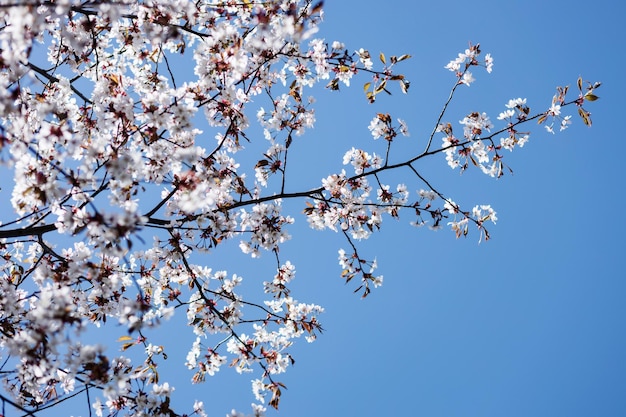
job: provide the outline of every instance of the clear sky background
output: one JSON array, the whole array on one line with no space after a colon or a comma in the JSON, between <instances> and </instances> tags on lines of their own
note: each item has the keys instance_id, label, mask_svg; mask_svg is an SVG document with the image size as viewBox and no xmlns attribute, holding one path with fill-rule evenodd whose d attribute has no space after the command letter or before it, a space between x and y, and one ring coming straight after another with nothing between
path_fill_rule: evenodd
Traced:
<instances>
[{"instance_id":1,"label":"clear sky background","mask_svg":"<svg viewBox=\"0 0 626 417\"><path fill-rule=\"evenodd\" d=\"M620 54L626 42L625 5L611 1L480 1L476 2L354 1L325 1L326 18L318 37L345 42L351 49L366 48L376 57L381 50L388 55L409 53L414 57L398 68L412 81L408 96L392 88L393 97L381 97L375 105L366 104L361 87L366 78L338 94L327 91L316 92L317 126L296 144L305 156L299 163L303 169L290 183L318 185L321 177L340 170L343 152L353 146L382 153L382 143L372 141L367 125L377 111L407 120L412 136L398 142L404 152L420 152L455 79L443 67L472 41L495 57L493 74L475 69L476 84L460 89L446 120L454 124L472 111L486 111L494 121L508 99L525 96L532 110L547 110L557 85L574 86L579 75L586 80L603 82L598 101L585 107L592 112L593 128L585 127L577 115L568 131L552 135L533 123L529 144L505 156L514 173L496 181L470 168L463 176L447 167L443 155L425 162L422 173L438 188L462 205L490 204L498 211L499 223L490 228L493 240L479 244L476 232L459 241L446 229L436 232L410 227L410 217L384 221L382 232L360 245L365 254L376 256L386 281L364 301L340 280L336 249L346 246L338 234L308 230L305 219L297 215L292 240L283 247L280 255L297 265L294 298L323 304L325 333L313 344L302 343L293 349L297 364L281 379L287 386L277 416L347 416L376 417L385 415L466 417L626 415L626 275L622 266L626 228L619 210L625 205L620 101L625 95ZM211 415L220 416L234 406L243 411L247 410L249 377L224 370L214 380L184 392L192 398L203 398ZM262 274L261 261L248 263L238 255L220 255L215 261L233 272L233 260L246 280ZM406 179L410 191L424 187Z\"/></svg>"},{"instance_id":2,"label":"clear sky background","mask_svg":"<svg viewBox=\"0 0 626 417\"><path fill-rule=\"evenodd\" d=\"M325 334L315 344L298 347L295 366L285 378L288 386L279 415L290 416L522 416L626 416L626 274L623 268L625 227L620 212L625 200L621 123L624 92L622 51L626 43L625 5L611 1L485 1L469 2L373 1L325 1L326 19L319 35L330 41L338 39L355 48L364 47L373 53L414 55L402 68L412 83L409 96L381 97L374 107L353 99L363 93L358 83L350 94L318 94L316 130L308 137L310 153L337 165L341 158L327 149L345 150L354 145L376 150L365 126L377 110L407 119L416 150L424 143L454 79L442 67L472 40L496 58L492 75L476 69L477 83L460 91L448 120L454 124L470 111L486 111L494 120L509 98L526 97L532 110L547 108L557 85L575 85L576 77L603 82L599 101L587 107L593 114L593 128L587 128L577 116L570 130L554 136L535 125L528 146L505 156L515 173L496 181L475 171L460 175L446 166L443 156L423 167L436 186L465 206L488 202L498 211L499 223L491 229L493 240L477 245L477 234L458 240L447 230L436 232L408 227L408 218L387 221L382 233L366 243L368 252L377 256L386 283L362 301L336 275L334 236L311 232L296 237L285 249L296 264L303 297L325 305Z\"/></svg>"},{"instance_id":3,"label":"clear sky background","mask_svg":"<svg viewBox=\"0 0 626 417\"><path fill-rule=\"evenodd\" d=\"M325 306L324 333L313 345L303 341L292 350L297 364L281 379L287 386L278 412L268 411L268 415L299 417L328 416L482 416L626 416L626 275L622 266L626 229L620 212L624 204L622 130L624 89L622 53L626 40L626 6L612 0L580 1L449 1L443 2L326 0L326 18L318 36L330 41L340 40L352 49L366 48L376 57L381 50L388 55L410 54L414 57L398 68L411 80L410 94L404 96L393 85L391 97L381 96L374 106L366 103L361 86L367 79L358 77L351 89L315 92L317 126L294 144L301 153L300 169L290 180L291 190L319 186L322 177L341 170L342 154L352 146L383 153L382 142L373 142L366 125L378 111L407 120L412 137L400 139L403 152L421 152L455 78L444 66L472 41L495 57L493 74L475 68L476 82L469 88L462 86L446 119L454 124L472 111L486 111L494 121L508 99L525 96L533 112L548 109L556 86L569 84L575 91L576 78L603 82L598 101L585 107L592 112L593 127L588 129L576 115L570 129L553 136L535 124L528 145L505 156L514 173L496 181L472 169L461 176L447 167L443 155L425 161L421 171L438 189L465 207L490 203L498 213L499 223L489 229L493 240L479 244L477 232L458 240L447 228L437 232L408 225L413 218L385 219L382 231L360 245L365 256L377 257L385 282L364 301L340 280L336 249L347 246L338 234L309 230L298 205L292 240L282 248L281 257L297 265L293 297ZM233 408L247 412L251 401L250 377L226 368L204 384L188 388L189 375L181 362L171 364L176 404L202 399L210 416L223 416ZM206 264L240 274L258 289L272 274L272 256L253 262L234 250L217 252ZM405 176L411 192L424 187ZM191 340L180 343L182 360ZM175 342L183 330L165 336Z\"/></svg>"}]
</instances>

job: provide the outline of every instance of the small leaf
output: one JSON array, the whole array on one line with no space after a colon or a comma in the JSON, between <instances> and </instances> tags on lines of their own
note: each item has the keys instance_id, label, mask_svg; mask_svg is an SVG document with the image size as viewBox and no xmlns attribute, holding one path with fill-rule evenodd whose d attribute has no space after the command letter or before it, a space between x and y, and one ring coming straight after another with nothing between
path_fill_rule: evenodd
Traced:
<instances>
[{"instance_id":1,"label":"small leaf","mask_svg":"<svg viewBox=\"0 0 626 417\"><path fill-rule=\"evenodd\" d=\"M119 342L123 342L133 340L133 337L126 335L119 337L117 341Z\"/></svg>"},{"instance_id":2,"label":"small leaf","mask_svg":"<svg viewBox=\"0 0 626 417\"><path fill-rule=\"evenodd\" d=\"M391 122L391 118L390 114L386 113L377 113L377 118L383 122L387 123Z\"/></svg>"},{"instance_id":3,"label":"small leaf","mask_svg":"<svg viewBox=\"0 0 626 417\"><path fill-rule=\"evenodd\" d=\"M280 389L276 388L274 388L271 400L269 401L269 405L275 409L278 409L278 407L280 400L281 393Z\"/></svg>"},{"instance_id":4,"label":"small leaf","mask_svg":"<svg viewBox=\"0 0 626 417\"><path fill-rule=\"evenodd\" d=\"M335 78L329 82L326 86L326 88L328 88L334 91L338 91L339 89L339 82L338 78Z\"/></svg>"},{"instance_id":5,"label":"small leaf","mask_svg":"<svg viewBox=\"0 0 626 417\"><path fill-rule=\"evenodd\" d=\"M380 59L382 63L386 65L386 60L385 55L381 52L379 56Z\"/></svg>"},{"instance_id":6,"label":"small leaf","mask_svg":"<svg viewBox=\"0 0 626 417\"><path fill-rule=\"evenodd\" d=\"M366 82L368 83L365 83L363 89L365 90L363 91L367 91L369 90L371 86L371 82Z\"/></svg>"},{"instance_id":7,"label":"small leaf","mask_svg":"<svg viewBox=\"0 0 626 417\"><path fill-rule=\"evenodd\" d=\"M600 98L599 97L591 93L586 93L583 98L588 101L595 101Z\"/></svg>"},{"instance_id":8,"label":"small leaf","mask_svg":"<svg viewBox=\"0 0 626 417\"><path fill-rule=\"evenodd\" d=\"M290 90L289 95L293 97L297 102L302 102L301 97L299 92L297 86L296 87L292 87Z\"/></svg>"},{"instance_id":9,"label":"small leaf","mask_svg":"<svg viewBox=\"0 0 626 417\"><path fill-rule=\"evenodd\" d=\"M259 160L255 166L255 168L259 168L265 166L266 166L270 163L269 162L268 160Z\"/></svg>"},{"instance_id":10,"label":"small leaf","mask_svg":"<svg viewBox=\"0 0 626 417\"><path fill-rule=\"evenodd\" d=\"M579 77L577 81L577 85L580 92L581 91L582 93L582 88L583 82L582 77Z\"/></svg>"},{"instance_id":11,"label":"small leaf","mask_svg":"<svg viewBox=\"0 0 626 417\"><path fill-rule=\"evenodd\" d=\"M592 123L590 117L590 113L579 107L578 112L580 116L583 120L584 124L588 126L591 126Z\"/></svg>"},{"instance_id":12,"label":"small leaf","mask_svg":"<svg viewBox=\"0 0 626 417\"><path fill-rule=\"evenodd\" d=\"M547 118L547 115L545 114L541 116L538 120L538 124L541 124L545 122Z\"/></svg>"},{"instance_id":13,"label":"small leaf","mask_svg":"<svg viewBox=\"0 0 626 417\"><path fill-rule=\"evenodd\" d=\"M323 8L323 1L319 1L313 8L312 7L311 14L316 14L321 12Z\"/></svg>"},{"instance_id":14,"label":"small leaf","mask_svg":"<svg viewBox=\"0 0 626 417\"><path fill-rule=\"evenodd\" d=\"M397 62L398 62L411 58L411 55L405 54L401 55L401 56L397 58Z\"/></svg>"},{"instance_id":15,"label":"small leaf","mask_svg":"<svg viewBox=\"0 0 626 417\"><path fill-rule=\"evenodd\" d=\"M371 291L369 287L367 285L363 293L361 298L363 299L367 297L369 295Z\"/></svg>"},{"instance_id":16,"label":"small leaf","mask_svg":"<svg viewBox=\"0 0 626 417\"><path fill-rule=\"evenodd\" d=\"M408 93L408 90L410 86L410 82L407 80L400 80L400 86L403 93L406 94Z\"/></svg>"},{"instance_id":17,"label":"small leaf","mask_svg":"<svg viewBox=\"0 0 626 417\"><path fill-rule=\"evenodd\" d=\"M377 94L384 90L386 86L386 80L383 80L379 86L375 89L374 93Z\"/></svg>"}]
</instances>

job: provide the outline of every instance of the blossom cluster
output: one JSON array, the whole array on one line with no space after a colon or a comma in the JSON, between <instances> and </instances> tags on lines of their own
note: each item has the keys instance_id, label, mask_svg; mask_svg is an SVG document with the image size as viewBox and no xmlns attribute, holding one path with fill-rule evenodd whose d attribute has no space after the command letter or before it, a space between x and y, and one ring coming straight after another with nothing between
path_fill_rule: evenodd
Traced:
<instances>
[{"instance_id":1,"label":"blossom cluster","mask_svg":"<svg viewBox=\"0 0 626 417\"><path fill-rule=\"evenodd\" d=\"M374 139L377 139L381 137L390 142L397 136L399 131L404 136L410 136L406 122L401 119L397 119L399 126L394 128L392 125L392 120L389 114L378 113L376 117L373 118L368 127Z\"/></svg>"},{"instance_id":2,"label":"blossom cluster","mask_svg":"<svg viewBox=\"0 0 626 417\"><path fill-rule=\"evenodd\" d=\"M473 66L483 65L488 73L491 73L493 69L493 57L489 54L485 54L484 63L479 63L479 56L481 52L479 44L474 45L470 44L468 48L463 52L458 54L457 58L449 62L445 67L447 69L455 73L459 79L458 84L464 84L468 86L476 80L473 75L468 69Z\"/></svg>"},{"instance_id":3,"label":"blossom cluster","mask_svg":"<svg viewBox=\"0 0 626 417\"><path fill-rule=\"evenodd\" d=\"M516 126L528 120L530 109L526 104L527 98L516 98L508 101L505 105L505 110L498 115L497 120L508 122L507 126L496 133L508 133L507 137L500 137L498 142L494 139L495 135L490 132L495 127L486 113L472 112L458 122L463 126L463 138L459 138L454 135L452 125L448 123L442 123L438 125L436 131L445 135L442 139L442 150L445 154L448 165L454 169L460 167L463 171L471 164L480 168L482 172L492 177L501 177L504 173L504 167L502 149L513 151L515 147L523 148L529 139L529 132L518 132ZM540 120L540 123L548 117L557 118L560 114L560 106L553 103ZM560 118L562 131L571 123L570 116L565 116ZM553 133L552 124L545 126L548 131Z\"/></svg>"},{"instance_id":4,"label":"blossom cluster","mask_svg":"<svg viewBox=\"0 0 626 417\"><path fill-rule=\"evenodd\" d=\"M77 343L85 328L117 321L133 334L173 318L176 308L186 304L189 328L196 335L185 364L196 371L194 383L216 373L231 355L247 367L258 366L267 378L284 370L291 340L304 334L311 341L320 327L315 317L323 311L317 305L300 303L289 296L288 265L278 273L272 305L248 304L236 293L243 280L194 263L196 251L208 251L232 237L242 236L241 251L258 257L263 250L274 251L289 238L286 228L294 219L282 213L280 202L254 203L269 176L258 174L250 180L235 158L250 126L246 106L277 83L292 81L303 88L336 74L346 82L343 68L350 58L340 42L329 47L322 39L308 40L317 30L321 9L306 1L287 1L253 5L245 3L216 7L210 2L173 1L89 4L71 1L38 6L16 5L0 9L2 152L14 179L11 204L23 231L1 243L7 279L2 279L2 349L16 359L15 370L4 384L19 407L38 407L55 399L57 384L70 394L95 384L104 390L94 405L97 414L124 412L135 415L168 415L172 387L163 382L145 391L143 383L158 380L158 358L166 353L144 336L123 343L131 357L111 359L104 347ZM301 101L298 87L271 100L273 111L261 120L277 159L288 146L285 136L300 135L314 124L314 111ZM246 323L255 322L254 334L246 339L241 320L245 304L251 312ZM223 332L229 339L228 346L212 345L210 335ZM180 69L180 60L193 69L193 78ZM66 236L60 240L48 237L54 230ZM247 339L245 352L232 347ZM203 415L201 403L195 403L194 414ZM136 353L138 344L146 347L144 355ZM203 115L206 129L196 128ZM243 196L250 202L236 209ZM138 360L146 365L137 367L128 362Z\"/></svg>"}]
</instances>

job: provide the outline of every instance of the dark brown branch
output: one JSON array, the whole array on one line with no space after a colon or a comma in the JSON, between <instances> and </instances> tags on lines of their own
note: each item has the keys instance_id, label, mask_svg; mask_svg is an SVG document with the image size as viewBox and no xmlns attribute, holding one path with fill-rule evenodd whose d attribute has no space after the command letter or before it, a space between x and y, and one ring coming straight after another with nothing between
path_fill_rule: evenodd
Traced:
<instances>
[{"instance_id":1,"label":"dark brown branch","mask_svg":"<svg viewBox=\"0 0 626 417\"><path fill-rule=\"evenodd\" d=\"M46 233L57 230L55 224L47 224L41 226L29 227L18 229L0 230L0 239L13 238L17 237L30 236L40 236Z\"/></svg>"},{"instance_id":2,"label":"dark brown branch","mask_svg":"<svg viewBox=\"0 0 626 417\"><path fill-rule=\"evenodd\" d=\"M2 402L5 402L25 413L24 416L29 416L36 417L36 416L33 412L26 409L21 406L15 402L5 396L1 394L0 395L0 400L2 400Z\"/></svg>"},{"instance_id":3,"label":"dark brown branch","mask_svg":"<svg viewBox=\"0 0 626 417\"><path fill-rule=\"evenodd\" d=\"M32 70L39 74L45 78L50 82L54 83L58 83L60 80L56 77L47 73L45 70L39 67L34 64L29 62L26 66L28 66ZM70 87L75 94L76 94L87 103L93 104L93 102L89 99L87 97L71 84L70 83Z\"/></svg>"}]
</instances>

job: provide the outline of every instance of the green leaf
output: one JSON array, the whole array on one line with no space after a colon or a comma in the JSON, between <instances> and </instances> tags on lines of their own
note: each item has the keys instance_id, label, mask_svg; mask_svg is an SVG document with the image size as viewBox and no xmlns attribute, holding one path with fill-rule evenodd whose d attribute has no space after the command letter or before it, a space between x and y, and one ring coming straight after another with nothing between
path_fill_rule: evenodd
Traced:
<instances>
[{"instance_id":1,"label":"green leaf","mask_svg":"<svg viewBox=\"0 0 626 417\"><path fill-rule=\"evenodd\" d=\"M591 93L586 93L583 98L588 101L595 101L600 98L599 97Z\"/></svg>"},{"instance_id":2,"label":"green leaf","mask_svg":"<svg viewBox=\"0 0 626 417\"><path fill-rule=\"evenodd\" d=\"M371 82L366 82L368 83L365 83L363 88L365 92L366 91L369 90L371 86Z\"/></svg>"},{"instance_id":3,"label":"green leaf","mask_svg":"<svg viewBox=\"0 0 626 417\"><path fill-rule=\"evenodd\" d=\"M380 59L383 64L386 64L386 60L385 55L381 52L379 56Z\"/></svg>"}]
</instances>

